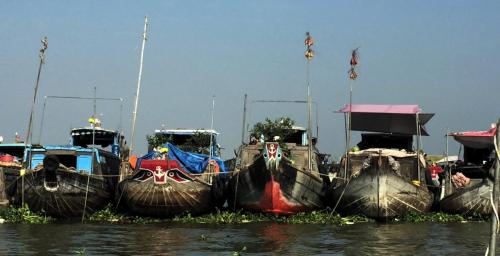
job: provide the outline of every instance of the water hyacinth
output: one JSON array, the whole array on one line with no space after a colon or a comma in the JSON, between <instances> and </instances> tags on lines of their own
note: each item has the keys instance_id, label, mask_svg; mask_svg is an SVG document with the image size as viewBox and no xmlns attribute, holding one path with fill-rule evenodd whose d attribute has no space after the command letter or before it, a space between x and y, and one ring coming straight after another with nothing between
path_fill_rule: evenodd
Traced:
<instances>
[{"instance_id":1,"label":"water hyacinth","mask_svg":"<svg viewBox=\"0 0 500 256\"><path fill-rule=\"evenodd\" d=\"M17 223L36 224L40 224L49 223L53 219L46 216L41 213L36 213L31 211L27 205L18 208L12 206L5 208L0 208L0 223Z\"/></svg>"},{"instance_id":2,"label":"water hyacinth","mask_svg":"<svg viewBox=\"0 0 500 256\"><path fill-rule=\"evenodd\" d=\"M460 222L464 222L468 220L485 220L481 218L464 218L463 216L456 214L449 214L441 212L433 212L431 213L420 213L422 214L414 213L410 213L402 217L400 220L395 220L397 221L408 222L412 223L431 222L439 223Z\"/></svg>"}]
</instances>

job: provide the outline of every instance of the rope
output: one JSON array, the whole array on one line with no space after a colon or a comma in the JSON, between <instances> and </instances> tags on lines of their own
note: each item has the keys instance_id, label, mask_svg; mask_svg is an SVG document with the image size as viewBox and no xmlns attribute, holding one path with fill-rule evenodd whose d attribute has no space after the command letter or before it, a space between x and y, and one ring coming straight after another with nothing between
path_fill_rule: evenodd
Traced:
<instances>
[{"instance_id":1,"label":"rope","mask_svg":"<svg viewBox=\"0 0 500 256\"><path fill-rule=\"evenodd\" d=\"M89 186L90 178L91 175L88 175L86 190L85 197L84 206L82 216L81 222L83 223L84 221L86 210L88 195Z\"/></svg>"},{"instance_id":2,"label":"rope","mask_svg":"<svg viewBox=\"0 0 500 256\"><path fill-rule=\"evenodd\" d=\"M236 183L234 197L233 207L233 211L235 211L237 198L237 192L239 181L239 176L240 172L239 170L237 174Z\"/></svg>"}]
</instances>

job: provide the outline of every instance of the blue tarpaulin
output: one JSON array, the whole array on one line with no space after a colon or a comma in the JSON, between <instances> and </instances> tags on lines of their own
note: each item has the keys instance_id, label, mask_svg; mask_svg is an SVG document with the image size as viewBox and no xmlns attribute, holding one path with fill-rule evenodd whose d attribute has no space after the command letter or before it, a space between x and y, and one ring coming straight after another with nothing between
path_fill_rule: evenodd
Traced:
<instances>
[{"instance_id":1,"label":"blue tarpaulin","mask_svg":"<svg viewBox=\"0 0 500 256\"><path fill-rule=\"evenodd\" d=\"M210 156L204 154L200 154L188 152L183 151L172 144L167 143L163 146L168 149L168 158L171 160L177 160L188 172L192 173L199 174L204 172L207 166L210 159ZM156 151L151 151L138 159L138 166L140 166L140 162L145 159L148 160L153 159L160 158L161 153ZM216 161L219 166L219 170L223 173L227 172L224 163L220 158L212 156L212 160Z\"/></svg>"}]
</instances>

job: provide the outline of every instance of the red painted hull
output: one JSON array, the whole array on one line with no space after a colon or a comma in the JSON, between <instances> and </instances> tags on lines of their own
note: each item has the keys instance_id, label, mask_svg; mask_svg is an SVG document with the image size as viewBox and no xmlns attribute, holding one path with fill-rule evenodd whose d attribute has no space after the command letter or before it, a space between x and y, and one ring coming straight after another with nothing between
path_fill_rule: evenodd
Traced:
<instances>
[{"instance_id":1,"label":"red painted hull","mask_svg":"<svg viewBox=\"0 0 500 256\"><path fill-rule=\"evenodd\" d=\"M264 158L258 157L249 167L234 173L229 182L228 205L230 209L242 209L255 212L270 213L284 215L288 215L320 209L324 207L323 203L325 187L321 179L305 171L297 169L289 163L282 162L276 171L270 171L266 169Z\"/></svg>"}]
</instances>

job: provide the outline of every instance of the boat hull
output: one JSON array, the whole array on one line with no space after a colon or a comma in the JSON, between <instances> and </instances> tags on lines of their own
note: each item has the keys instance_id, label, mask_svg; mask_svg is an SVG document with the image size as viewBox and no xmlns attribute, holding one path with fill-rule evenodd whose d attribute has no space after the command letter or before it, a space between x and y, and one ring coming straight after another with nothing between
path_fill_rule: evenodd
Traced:
<instances>
[{"instance_id":1,"label":"boat hull","mask_svg":"<svg viewBox=\"0 0 500 256\"><path fill-rule=\"evenodd\" d=\"M215 200L211 185L196 181L192 181L180 184L175 182L170 181L164 184L156 184L153 182L142 182L131 179L127 179L119 183L117 194L119 205L130 213L143 216L162 217L170 217L181 214L188 213L193 215L197 215L210 212L217 207L221 208L223 202Z\"/></svg>"},{"instance_id":2,"label":"boat hull","mask_svg":"<svg viewBox=\"0 0 500 256\"><path fill-rule=\"evenodd\" d=\"M80 173L61 167L54 172L58 183L51 181L47 183L46 176L46 169L42 169L28 172L24 177L24 186L22 179L18 179L16 184L17 190L15 201L16 205L21 205L24 195L24 202L31 210L36 211L43 212L49 216L67 218L76 217L81 217L84 213L87 215L105 207L108 204L112 202L113 196L113 190L112 181L99 176L90 176L85 173Z\"/></svg>"},{"instance_id":3,"label":"boat hull","mask_svg":"<svg viewBox=\"0 0 500 256\"><path fill-rule=\"evenodd\" d=\"M455 214L459 214L467 216L486 216L491 215L492 211L491 200L491 195L490 195L493 183L487 179L486 179L481 182L466 188L458 189L453 193L443 198L440 202L440 210L447 213Z\"/></svg>"},{"instance_id":4,"label":"boat hull","mask_svg":"<svg viewBox=\"0 0 500 256\"><path fill-rule=\"evenodd\" d=\"M229 208L248 210L254 212L258 212L289 215L301 212L306 212L323 208L324 192L325 192L323 180L316 176L312 175L305 170L301 170L297 168L289 162L282 161L276 170L268 170L264 159L261 155L259 158L246 168L235 171L229 181L228 204Z\"/></svg>"},{"instance_id":5,"label":"boat hull","mask_svg":"<svg viewBox=\"0 0 500 256\"><path fill-rule=\"evenodd\" d=\"M223 176L213 173L200 174L196 175L188 173L176 160L142 160L140 169L126 179L119 183L117 194L118 205L126 211L136 215L158 217L170 217L181 214L188 213L195 215L207 213L217 208L221 208L224 202L224 181Z\"/></svg>"},{"instance_id":6,"label":"boat hull","mask_svg":"<svg viewBox=\"0 0 500 256\"><path fill-rule=\"evenodd\" d=\"M16 181L20 178L19 173L19 172L21 168L20 166L6 166L2 167L3 171L4 171L5 179L5 191L8 201L12 201L14 196L16 192Z\"/></svg>"},{"instance_id":7,"label":"boat hull","mask_svg":"<svg viewBox=\"0 0 500 256\"><path fill-rule=\"evenodd\" d=\"M351 177L347 182L342 182L331 191L330 203L334 209L342 214L350 215L353 214L360 214L370 218L381 220L393 219L400 216L410 213L421 213L428 212L432 206L433 198L431 193L424 184L420 185L415 185L409 180L396 173L387 162L387 158L383 158L379 167L377 163L379 160L372 161L370 167L361 170L358 174Z\"/></svg>"}]
</instances>

